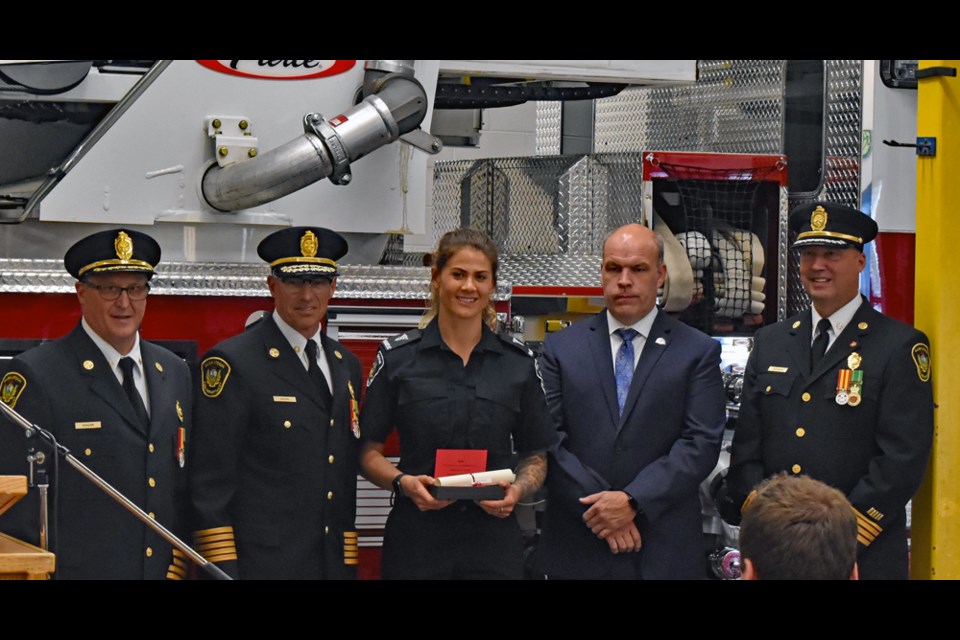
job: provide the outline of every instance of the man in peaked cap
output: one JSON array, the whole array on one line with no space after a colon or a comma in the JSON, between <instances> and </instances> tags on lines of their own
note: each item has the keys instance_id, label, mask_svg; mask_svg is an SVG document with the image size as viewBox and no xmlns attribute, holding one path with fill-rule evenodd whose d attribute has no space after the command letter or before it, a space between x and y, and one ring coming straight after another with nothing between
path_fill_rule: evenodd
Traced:
<instances>
[{"instance_id":1,"label":"man in peaked cap","mask_svg":"<svg viewBox=\"0 0 960 640\"><path fill-rule=\"evenodd\" d=\"M813 302L809 310L757 332L746 370L739 419L733 441L725 515L735 522L748 493L761 479L783 470L792 475L805 474L843 491L855 510L858 528L858 566L861 579L904 579L909 575L905 506L921 483L932 442L933 414L929 341L923 333L877 312L859 292L859 275L865 265L863 246L877 236L877 223L856 209L832 203L816 202L795 207L788 220L799 252L801 282Z\"/></svg>"},{"instance_id":2,"label":"man in peaked cap","mask_svg":"<svg viewBox=\"0 0 960 640\"><path fill-rule=\"evenodd\" d=\"M151 278L162 254L157 242L145 234L128 228L96 232L73 245L63 258L67 271L77 279L75 287L83 318L70 335L27 351L14 359L1 383L4 402L52 434L80 460L171 531L178 533L185 522L186 475L184 467L192 397L189 367L169 350L140 339L139 330L145 311ZM53 453L44 450L51 475L51 551L55 551L58 579L180 579L186 575L186 560L165 541L67 464L52 465ZM27 475L29 446L41 447L35 438L28 440L7 425L0 425L0 474ZM36 496L31 495L13 507L0 522L8 533L36 544L38 539L38 509Z\"/></svg>"},{"instance_id":3,"label":"man in peaked cap","mask_svg":"<svg viewBox=\"0 0 960 640\"><path fill-rule=\"evenodd\" d=\"M336 288L337 262L347 251L347 242L334 231L316 227L295 227L272 233L259 244L258 253L272 268L267 282L276 310L236 336L216 345L202 360L196 431L191 461L191 495L196 517L194 537L198 551L233 577L244 579L346 579L355 577L359 557L355 524L357 455L360 432L358 412L361 369L356 357L321 331L321 322Z\"/></svg>"}]
</instances>

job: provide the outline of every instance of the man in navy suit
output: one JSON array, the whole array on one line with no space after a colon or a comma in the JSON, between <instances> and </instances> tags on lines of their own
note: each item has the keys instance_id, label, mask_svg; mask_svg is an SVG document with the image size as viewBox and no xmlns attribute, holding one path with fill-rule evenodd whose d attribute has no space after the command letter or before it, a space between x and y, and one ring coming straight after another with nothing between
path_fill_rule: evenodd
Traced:
<instances>
[{"instance_id":1,"label":"man in navy suit","mask_svg":"<svg viewBox=\"0 0 960 640\"><path fill-rule=\"evenodd\" d=\"M541 367L549 407L562 438L551 454L548 477L548 506L540 544L542 564L548 577L575 579L693 579L705 576L699 485L717 463L725 420L725 403L721 380L719 343L667 315L656 307L657 290L666 278L662 240L647 227L633 223L612 231L604 243L601 275L607 310L547 338Z\"/></svg>"}]
</instances>

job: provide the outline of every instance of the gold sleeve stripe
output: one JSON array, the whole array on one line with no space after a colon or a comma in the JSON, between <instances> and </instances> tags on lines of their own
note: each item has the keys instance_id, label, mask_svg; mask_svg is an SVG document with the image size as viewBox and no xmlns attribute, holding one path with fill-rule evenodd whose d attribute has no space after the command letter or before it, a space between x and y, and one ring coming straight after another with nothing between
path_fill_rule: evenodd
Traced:
<instances>
[{"instance_id":1,"label":"gold sleeve stripe","mask_svg":"<svg viewBox=\"0 0 960 640\"><path fill-rule=\"evenodd\" d=\"M171 580L185 580L184 576L174 573L171 569L166 575L166 579Z\"/></svg>"},{"instance_id":2,"label":"gold sleeve stripe","mask_svg":"<svg viewBox=\"0 0 960 640\"><path fill-rule=\"evenodd\" d=\"M359 561L356 559L345 559L344 562L345 565L359 565Z\"/></svg>"},{"instance_id":3,"label":"gold sleeve stripe","mask_svg":"<svg viewBox=\"0 0 960 640\"><path fill-rule=\"evenodd\" d=\"M176 579L182 579L186 577L186 572L184 569L170 565L167 575L169 579L170 575L176 576Z\"/></svg>"},{"instance_id":4,"label":"gold sleeve stripe","mask_svg":"<svg viewBox=\"0 0 960 640\"><path fill-rule=\"evenodd\" d=\"M857 539L859 543L864 545L865 546L869 546L872 541L873 540L868 540L863 537L858 533Z\"/></svg>"},{"instance_id":5,"label":"gold sleeve stripe","mask_svg":"<svg viewBox=\"0 0 960 640\"><path fill-rule=\"evenodd\" d=\"M872 541L876 539L877 535L868 529L864 527L858 523L858 533L864 537Z\"/></svg>"},{"instance_id":6,"label":"gold sleeve stripe","mask_svg":"<svg viewBox=\"0 0 960 640\"><path fill-rule=\"evenodd\" d=\"M206 536L200 537L196 539L198 543L203 543L223 541L232 541L235 539L233 534L214 534Z\"/></svg>"},{"instance_id":7,"label":"gold sleeve stripe","mask_svg":"<svg viewBox=\"0 0 960 640\"><path fill-rule=\"evenodd\" d=\"M236 552L224 552L215 554L206 555L208 554L203 554L206 559L210 562L218 563L226 561L237 560L237 556Z\"/></svg>"},{"instance_id":8,"label":"gold sleeve stripe","mask_svg":"<svg viewBox=\"0 0 960 640\"><path fill-rule=\"evenodd\" d=\"M198 545L196 549L205 555L205 554L222 550L227 550L236 551L236 545L231 542L220 542L207 545Z\"/></svg>"},{"instance_id":9,"label":"gold sleeve stripe","mask_svg":"<svg viewBox=\"0 0 960 640\"><path fill-rule=\"evenodd\" d=\"M349 531L345 531L343 534L345 538L355 538L359 537L357 532Z\"/></svg>"},{"instance_id":10,"label":"gold sleeve stripe","mask_svg":"<svg viewBox=\"0 0 960 640\"><path fill-rule=\"evenodd\" d=\"M185 561L178 558L174 558L173 561L172 566L174 566L185 569L187 567L187 563Z\"/></svg>"},{"instance_id":11,"label":"gold sleeve stripe","mask_svg":"<svg viewBox=\"0 0 960 640\"><path fill-rule=\"evenodd\" d=\"M879 535L884 529L872 520L869 519L860 512L854 508L855 513L859 524L866 529L872 531L875 535Z\"/></svg>"},{"instance_id":12,"label":"gold sleeve stripe","mask_svg":"<svg viewBox=\"0 0 960 640\"><path fill-rule=\"evenodd\" d=\"M234 531L232 526L222 526L224 527L219 527L196 531L194 534L195 537L202 537L216 534L229 533L232 537Z\"/></svg>"},{"instance_id":13,"label":"gold sleeve stripe","mask_svg":"<svg viewBox=\"0 0 960 640\"><path fill-rule=\"evenodd\" d=\"M349 558L354 558L359 557L359 556L358 552L354 551L353 552L349 551L345 551L344 553L344 557Z\"/></svg>"},{"instance_id":14,"label":"gold sleeve stripe","mask_svg":"<svg viewBox=\"0 0 960 640\"><path fill-rule=\"evenodd\" d=\"M871 527L863 522L858 520L858 529L866 535L870 537L871 539L875 539L881 533L876 531Z\"/></svg>"},{"instance_id":15,"label":"gold sleeve stripe","mask_svg":"<svg viewBox=\"0 0 960 640\"><path fill-rule=\"evenodd\" d=\"M174 548L172 552L174 559L181 559L186 560L188 556L178 549Z\"/></svg>"}]
</instances>

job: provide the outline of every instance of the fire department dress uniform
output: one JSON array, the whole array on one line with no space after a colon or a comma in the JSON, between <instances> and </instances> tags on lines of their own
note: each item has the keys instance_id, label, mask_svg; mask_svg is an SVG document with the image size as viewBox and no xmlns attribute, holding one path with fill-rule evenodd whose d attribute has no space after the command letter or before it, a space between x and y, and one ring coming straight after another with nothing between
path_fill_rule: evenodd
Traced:
<instances>
[{"instance_id":1,"label":"fire department dress uniform","mask_svg":"<svg viewBox=\"0 0 960 640\"><path fill-rule=\"evenodd\" d=\"M359 360L336 341L323 335L321 347L331 370L332 397L321 393L271 315L215 347L201 361L201 380L190 474L191 496L196 515L194 538L198 551L236 579L346 579L355 578L358 552L355 518L361 372Z\"/></svg>"},{"instance_id":2,"label":"fire department dress uniform","mask_svg":"<svg viewBox=\"0 0 960 640\"><path fill-rule=\"evenodd\" d=\"M855 509L858 523L858 563L861 578L906 578L908 570L905 507L922 480L932 442L933 416L929 342L923 332L876 312L864 298L851 320L811 371L812 314L810 310L759 331L747 365L738 424L735 432L729 477L730 503L737 512L752 488L764 478L780 471L808 475L843 491Z\"/></svg>"},{"instance_id":3,"label":"fire department dress uniform","mask_svg":"<svg viewBox=\"0 0 960 640\"><path fill-rule=\"evenodd\" d=\"M102 352L79 324L68 336L36 347L13 359L0 385L4 402L35 423L48 430L82 462L180 538L186 533L186 473L184 468L191 413L191 374L184 360L162 347L140 340L141 362L150 402L149 425L143 425ZM51 522L51 550L56 552L57 577L61 579L157 579L186 577L187 562L178 550L175 560L170 545L61 459L59 463L60 479L53 473L52 454L32 438L28 440L7 425L0 429L0 474L27 475L27 445L46 451L50 473L51 519L57 512L57 527ZM150 274L161 253L151 237L129 230L96 233L74 245L65 262L73 276L84 264L104 262L96 271L140 271ZM33 491L0 519L5 532L37 545L37 492ZM133 244L132 254L125 259L113 254L113 241L122 232Z\"/></svg>"},{"instance_id":4,"label":"fire department dress uniform","mask_svg":"<svg viewBox=\"0 0 960 640\"><path fill-rule=\"evenodd\" d=\"M411 331L384 341L378 353L368 381L368 391L361 418L366 439L383 444L395 426L400 440L399 470L410 475L435 475L436 449L486 449L488 470L515 468L518 461L537 451L549 449L554 437L535 360L523 344L499 337L486 327L466 366L443 342L436 319L424 329ZM458 501L441 510L421 512L411 500L397 496L386 526L381 570L384 579L464 576L502 578L522 578L522 543L520 529L513 514L505 519L492 517L471 501Z\"/></svg>"}]
</instances>

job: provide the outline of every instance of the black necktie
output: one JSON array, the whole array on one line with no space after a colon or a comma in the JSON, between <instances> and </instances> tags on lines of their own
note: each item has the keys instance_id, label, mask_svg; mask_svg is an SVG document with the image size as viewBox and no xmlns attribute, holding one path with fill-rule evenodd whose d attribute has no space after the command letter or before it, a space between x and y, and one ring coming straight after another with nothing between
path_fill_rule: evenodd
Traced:
<instances>
[{"instance_id":1,"label":"black necktie","mask_svg":"<svg viewBox=\"0 0 960 640\"><path fill-rule=\"evenodd\" d=\"M126 394L132 405L137 416L145 430L150 426L150 419L141 396L136 387L133 374L134 362L131 357L124 357L119 360L119 365L123 375L123 382L122 386Z\"/></svg>"},{"instance_id":2,"label":"black necktie","mask_svg":"<svg viewBox=\"0 0 960 640\"><path fill-rule=\"evenodd\" d=\"M829 330L831 326L830 320L822 317L817 326L819 333L812 345L811 352L811 371L815 370L826 351L829 340Z\"/></svg>"},{"instance_id":3,"label":"black necktie","mask_svg":"<svg viewBox=\"0 0 960 640\"><path fill-rule=\"evenodd\" d=\"M331 396L330 389L318 363L318 346L315 340L309 339L306 345L306 351L308 358L308 373L319 391L322 399L326 406L330 407Z\"/></svg>"}]
</instances>

